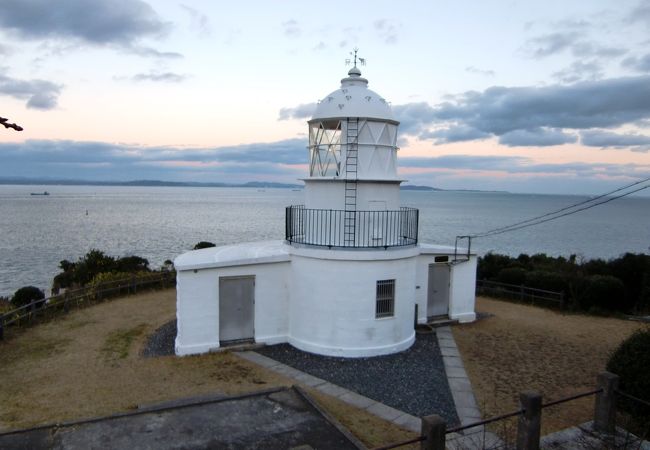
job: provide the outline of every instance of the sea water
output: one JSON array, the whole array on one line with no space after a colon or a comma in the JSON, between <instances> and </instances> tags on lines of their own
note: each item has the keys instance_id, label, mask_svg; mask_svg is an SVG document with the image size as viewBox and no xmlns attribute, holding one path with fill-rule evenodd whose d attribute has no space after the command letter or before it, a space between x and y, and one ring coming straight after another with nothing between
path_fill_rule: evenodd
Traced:
<instances>
[{"instance_id":1,"label":"sea water","mask_svg":"<svg viewBox=\"0 0 650 450\"><path fill-rule=\"evenodd\" d=\"M209 241L221 245L250 241L284 238L284 207L304 203L302 191L289 189L160 187L88 186L20 186L0 185L0 296L10 295L20 287L32 284L48 291L61 259L75 260L91 249L99 249L112 256L138 255L149 259L151 267L159 267L163 262L191 249L198 241ZM472 249L482 254L489 251L514 255L521 253L545 253L553 256L574 254L588 258L611 258L626 252L650 252L650 197L626 197L567 217L509 233L471 240ZM477 234L524 220L586 200L588 197L485 192L401 191L402 205L420 209L419 241L453 246L457 235ZM33 196L29 193L49 191L50 196Z\"/></svg>"}]
</instances>

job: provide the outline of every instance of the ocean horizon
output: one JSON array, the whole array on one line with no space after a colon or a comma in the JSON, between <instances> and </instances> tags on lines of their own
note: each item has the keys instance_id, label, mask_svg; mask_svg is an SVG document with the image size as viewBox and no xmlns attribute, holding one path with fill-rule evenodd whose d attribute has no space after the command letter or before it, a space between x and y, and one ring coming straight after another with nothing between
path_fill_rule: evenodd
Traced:
<instances>
[{"instance_id":1,"label":"ocean horizon","mask_svg":"<svg viewBox=\"0 0 650 450\"><path fill-rule=\"evenodd\" d=\"M284 215L286 206L303 203L303 191L288 188L230 187L35 185L0 185L0 296L8 296L21 286L34 285L48 292L61 260L75 260L91 249L99 249L112 256L137 255L148 259L154 269L190 249L199 241L209 241L219 245L271 239L284 239ZM541 253L555 256L575 254L582 258L613 258L627 252L648 254L650 243L650 197L629 196L569 216L528 228L472 241L472 250L480 255L491 252L511 255ZM402 190L401 205L419 208L419 242L453 246L456 236L476 234L515 223L589 199L589 196L467 191L432 191ZM31 196L46 191L51 195Z\"/></svg>"}]
</instances>

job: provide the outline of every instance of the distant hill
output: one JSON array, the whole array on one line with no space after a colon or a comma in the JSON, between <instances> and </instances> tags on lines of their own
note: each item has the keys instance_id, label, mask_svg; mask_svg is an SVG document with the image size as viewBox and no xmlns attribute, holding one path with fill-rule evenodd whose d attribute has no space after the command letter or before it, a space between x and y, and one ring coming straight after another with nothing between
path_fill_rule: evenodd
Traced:
<instances>
[{"instance_id":1,"label":"distant hill","mask_svg":"<svg viewBox=\"0 0 650 450\"><path fill-rule=\"evenodd\" d=\"M399 187L401 190L416 191L441 191L444 189L434 188L429 186L413 185L404 185Z\"/></svg>"},{"instance_id":2,"label":"distant hill","mask_svg":"<svg viewBox=\"0 0 650 450\"><path fill-rule=\"evenodd\" d=\"M92 186L138 186L169 187L239 187L262 188L290 188L295 189L305 187L301 184L293 184L258 181L238 184L232 183L210 182L180 182L157 180L110 181L99 181L64 179L38 178L15 177L0 177L0 184L25 185L68 185L79 186L83 185Z\"/></svg>"}]
</instances>

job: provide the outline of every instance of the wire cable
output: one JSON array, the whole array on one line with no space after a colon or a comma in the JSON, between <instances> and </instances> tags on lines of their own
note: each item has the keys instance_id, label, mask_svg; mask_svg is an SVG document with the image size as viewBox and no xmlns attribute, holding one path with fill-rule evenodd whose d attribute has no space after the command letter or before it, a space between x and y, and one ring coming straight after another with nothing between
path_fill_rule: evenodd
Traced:
<instances>
[{"instance_id":1,"label":"wire cable","mask_svg":"<svg viewBox=\"0 0 650 450\"><path fill-rule=\"evenodd\" d=\"M592 203L600 199L630 188L646 182L650 181L650 177L649 177L608 192L597 196L572 205L564 207L558 210L540 215L529 219L506 226L497 228L489 231L471 236L474 237L482 237L485 235L498 234L497 231L505 230L535 221L546 217L555 215L582 205Z\"/></svg>"},{"instance_id":2,"label":"wire cable","mask_svg":"<svg viewBox=\"0 0 650 450\"><path fill-rule=\"evenodd\" d=\"M549 213L537 217L529 220L516 223L506 227L502 227L478 234L467 236L465 237L475 238L492 236L529 227L570 215L619 199L640 191L650 188L650 185L640 187L631 191L611 197L599 202L593 203L593 201L607 196L614 192L617 192L650 180L649 178L611 192L577 204ZM586 206L559 214L561 212L587 203L592 203Z\"/></svg>"}]
</instances>

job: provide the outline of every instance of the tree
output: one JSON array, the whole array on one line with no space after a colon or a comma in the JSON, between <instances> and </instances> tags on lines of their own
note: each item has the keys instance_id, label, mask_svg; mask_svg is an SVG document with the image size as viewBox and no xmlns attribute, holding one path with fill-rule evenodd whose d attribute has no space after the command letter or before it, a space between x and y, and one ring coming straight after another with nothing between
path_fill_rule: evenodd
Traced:
<instances>
[{"instance_id":1,"label":"tree","mask_svg":"<svg viewBox=\"0 0 650 450\"><path fill-rule=\"evenodd\" d=\"M34 286L26 286L17 290L14 294L11 300L12 304L16 307L24 306L36 300L40 300L45 298L44 292L38 288Z\"/></svg>"}]
</instances>

